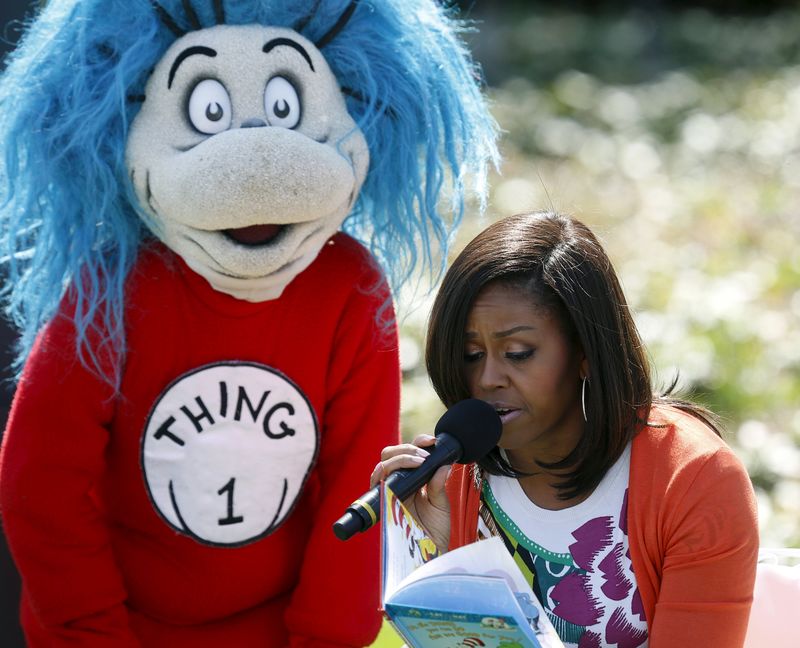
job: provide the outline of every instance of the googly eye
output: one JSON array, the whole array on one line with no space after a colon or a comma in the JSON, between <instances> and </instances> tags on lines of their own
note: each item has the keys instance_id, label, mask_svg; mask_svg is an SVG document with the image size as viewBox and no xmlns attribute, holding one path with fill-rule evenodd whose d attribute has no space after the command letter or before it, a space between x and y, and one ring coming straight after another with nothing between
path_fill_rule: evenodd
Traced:
<instances>
[{"instance_id":1,"label":"googly eye","mask_svg":"<svg viewBox=\"0 0 800 648\"><path fill-rule=\"evenodd\" d=\"M219 81L212 79L207 79L198 83L191 92L188 107L189 119L193 126L201 133L211 135L227 130L231 124L232 114L231 99L226 89Z\"/></svg>"},{"instance_id":2,"label":"googly eye","mask_svg":"<svg viewBox=\"0 0 800 648\"><path fill-rule=\"evenodd\" d=\"M284 77L276 76L268 82L265 91L265 110L270 125L290 129L295 128L300 121L301 109L299 96L294 86Z\"/></svg>"}]
</instances>

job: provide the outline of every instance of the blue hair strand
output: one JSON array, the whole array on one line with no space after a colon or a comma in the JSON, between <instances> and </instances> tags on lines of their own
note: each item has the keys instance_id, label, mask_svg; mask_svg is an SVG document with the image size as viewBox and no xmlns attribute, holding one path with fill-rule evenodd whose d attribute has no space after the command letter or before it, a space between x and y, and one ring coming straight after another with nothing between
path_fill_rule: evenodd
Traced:
<instances>
[{"instance_id":1,"label":"blue hair strand","mask_svg":"<svg viewBox=\"0 0 800 648\"><path fill-rule=\"evenodd\" d=\"M497 162L497 129L482 91L479 73L459 37L466 25L433 0L191 0L50 0L28 27L0 80L0 257L7 277L1 292L9 316L20 329L17 369L24 364L37 335L67 295L74 313L77 351L82 363L118 387L125 350L124 318L125 282L143 242L151 235L142 220L125 164L125 146L130 125L139 109L148 75L177 36L163 21L166 14L179 32L220 23L299 27L305 37L319 45L345 94L348 108L366 138L371 160L364 186L343 228L367 245L384 269L395 292L419 270L439 277L451 238L463 215L468 177L474 179L474 191L483 205L487 170ZM110 371L107 359L117 358Z\"/></svg>"}]
</instances>

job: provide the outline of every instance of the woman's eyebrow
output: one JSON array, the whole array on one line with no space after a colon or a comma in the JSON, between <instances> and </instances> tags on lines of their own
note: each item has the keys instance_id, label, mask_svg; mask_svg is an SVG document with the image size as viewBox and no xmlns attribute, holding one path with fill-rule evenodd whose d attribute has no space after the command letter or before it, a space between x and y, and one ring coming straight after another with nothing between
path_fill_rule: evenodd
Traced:
<instances>
[{"instance_id":1,"label":"woman's eyebrow","mask_svg":"<svg viewBox=\"0 0 800 648\"><path fill-rule=\"evenodd\" d=\"M170 70L168 80L168 89L170 89L179 66L185 59L193 55L204 55L212 58L217 56L217 52L212 48L201 46L192 46L182 51L176 58Z\"/></svg>"},{"instance_id":2,"label":"woman's eyebrow","mask_svg":"<svg viewBox=\"0 0 800 648\"><path fill-rule=\"evenodd\" d=\"M492 333L492 338L502 338L510 336L518 332L535 330L536 327L529 325L520 325L507 330ZM473 339L479 336L476 332L467 331L465 335L466 339Z\"/></svg>"},{"instance_id":3,"label":"woman's eyebrow","mask_svg":"<svg viewBox=\"0 0 800 648\"><path fill-rule=\"evenodd\" d=\"M535 330L536 327L529 325L520 325L510 329L493 333L491 337L498 338L502 338L510 336L517 332Z\"/></svg>"}]
</instances>

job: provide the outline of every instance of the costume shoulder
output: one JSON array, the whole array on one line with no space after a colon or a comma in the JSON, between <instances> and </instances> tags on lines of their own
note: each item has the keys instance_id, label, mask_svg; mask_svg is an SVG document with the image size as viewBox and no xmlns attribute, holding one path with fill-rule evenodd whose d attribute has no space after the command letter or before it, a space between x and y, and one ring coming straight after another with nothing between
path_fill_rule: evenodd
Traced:
<instances>
[{"instance_id":1,"label":"costume shoulder","mask_svg":"<svg viewBox=\"0 0 800 648\"><path fill-rule=\"evenodd\" d=\"M296 299L300 295L307 300L309 295L313 295L320 308L335 309L346 303L351 310L356 307L372 319L376 310L391 320L395 317L383 309L392 304L391 293L382 269L366 247L346 233L340 232L330 238L322 248L313 263L290 284L285 292L286 299Z\"/></svg>"},{"instance_id":2,"label":"costume shoulder","mask_svg":"<svg viewBox=\"0 0 800 648\"><path fill-rule=\"evenodd\" d=\"M375 259L363 244L344 232L338 232L328 240L321 250L317 259L312 266L317 272L327 273L335 269L339 277L347 276L356 279L365 279L372 282L383 281L383 273Z\"/></svg>"}]
</instances>

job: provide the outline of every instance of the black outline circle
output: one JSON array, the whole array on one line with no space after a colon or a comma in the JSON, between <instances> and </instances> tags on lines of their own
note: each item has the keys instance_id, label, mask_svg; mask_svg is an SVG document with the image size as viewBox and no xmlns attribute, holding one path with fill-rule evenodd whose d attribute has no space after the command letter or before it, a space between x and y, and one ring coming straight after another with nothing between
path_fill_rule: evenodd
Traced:
<instances>
[{"instance_id":1,"label":"black outline circle","mask_svg":"<svg viewBox=\"0 0 800 648\"><path fill-rule=\"evenodd\" d=\"M159 517L171 528L203 545L226 548L236 548L251 544L274 533L287 521L300 499L305 486L312 471L316 465L320 450L320 428L316 413L306 394L294 381L281 371L261 363L250 361L220 361L202 365L182 374L173 380L162 390L154 401L147 416L141 435L139 464L146 492L153 508ZM147 478L147 473L144 463L144 446L150 422L158 405L173 387L184 380L198 373L217 367L239 367L248 366L264 370L286 381L304 400L311 414L316 440L315 449L307 470L300 483L298 494L291 505L286 511L281 522L276 525L275 520L261 533L245 540L229 543L214 542L205 539L192 532L184 522L176 507L176 514L184 526L177 526L164 515L155 500ZM278 510L280 511L285 498L285 492Z\"/></svg>"}]
</instances>

